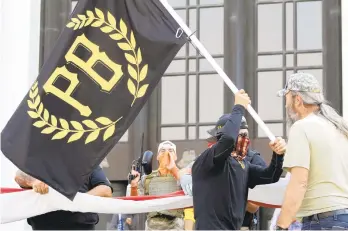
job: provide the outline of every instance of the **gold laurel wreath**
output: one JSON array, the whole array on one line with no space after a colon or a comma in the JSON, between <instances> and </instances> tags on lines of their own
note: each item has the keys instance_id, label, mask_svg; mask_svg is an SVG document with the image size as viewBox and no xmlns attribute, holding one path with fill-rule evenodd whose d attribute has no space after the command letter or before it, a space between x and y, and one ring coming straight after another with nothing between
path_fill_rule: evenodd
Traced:
<instances>
[{"instance_id":1,"label":"gold laurel wreath","mask_svg":"<svg viewBox=\"0 0 348 231\"><path fill-rule=\"evenodd\" d=\"M99 9L95 7L95 14L89 10L86 11L86 14L78 14L76 18L71 18L71 21L67 25L68 28L72 28L75 30L80 29L84 27L90 26L98 28L104 33L108 34L111 39L118 41L117 44L119 48L125 52L125 57L129 63L128 66L128 72L131 77L135 80L136 84L129 77L127 84L128 89L130 93L134 96L131 106L135 103L136 99L143 97L145 94L149 85L150 84L145 84L141 86L140 83L146 78L148 70L148 65L146 64L140 69L140 65L142 62L142 55L140 47L136 50L136 46L137 46L133 31L130 31L130 38L127 37L128 29L122 18L119 23L120 30L117 27L117 22L114 16L108 11L107 14L107 20L106 20L103 12Z\"/></svg>"},{"instance_id":2,"label":"gold laurel wreath","mask_svg":"<svg viewBox=\"0 0 348 231\"><path fill-rule=\"evenodd\" d=\"M71 18L71 21L67 25L68 28L72 28L75 30L90 26L100 28L102 32L108 34L111 39L118 41L118 45L121 50L125 51L125 57L128 62L128 74L135 80L136 84L129 77L127 84L128 90L134 97L131 106L132 107L136 100L144 96L148 88L149 84L140 84L147 77L148 65L145 63L141 69L139 64L142 64L142 55L140 47L136 50L136 42L133 31L130 31L130 38L127 37L128 29L122 18L120 21L120 29L117 28L115 17L109 12L107 14L107 20L106 22L104 14L100 9L95 8L96 17L93 12L88 10L85 15L77 15L78 18ZM81 122L75 121L68 121L62 118L58 118L54 115L50 114L41 101L38 88L38 83L36 80L29 92L29 96L30 100L27 100L28 106L31 110L28 111L29 116L35 120L33 126L44 129L40 133L47 134L57 133L52 138L52 140L64 139L68 134L72 133L68 141L70 143L81 139L85 133L89 133L85 141L85 144L95 141L103 130L105 130L103 137L104 142L108 139L115 133L116 127L116 123L124 117L119 117L116 121L112 121L108 118L104 117L97 118L93 121L88 119ZM69 123L70 123L73 129L71 129ZM99 122L101 126L97 126ZM83 124L88 128L84 128Z\"/></svg>"},{"instance_id":3,"label":"gold laurel wreath","mask_svg":"<svg viewBox=\"0 0 348 231\"><path fill-rule=\"evenodd\" d=\"M81 123L77 121L68 121L62 118L57 119L57 116L51 115L47 109L45 109L44 105L41 101L41 98L39 94L38 84L37 80L33 85L29 92L29 96L30 100L27 100L28 107L33 110L26 111L30 117L38 120L32 124L38 128L44 128L40 133L46 134L50 134L54 132L58 132L52 137L52 140L56 140L65 138L69 133L72 133L68 141L68 143L76 141L80 139L85 133L89 133L85 141L85 144L95 141L100 135L101 131L105 130L103 137L104 142L113 135L115 131L117 122L123 118L121 117L115 121L111 121L111 120L105 117L100 117L94 120L83 120L82 123L90 129L84 129L84 127ZM75 129L70 129L69 122L70 122L71 126ZM98 126L97 122L103 126ZM58 119L60 120L58 125Z\"/></svg>"}]
</instances>

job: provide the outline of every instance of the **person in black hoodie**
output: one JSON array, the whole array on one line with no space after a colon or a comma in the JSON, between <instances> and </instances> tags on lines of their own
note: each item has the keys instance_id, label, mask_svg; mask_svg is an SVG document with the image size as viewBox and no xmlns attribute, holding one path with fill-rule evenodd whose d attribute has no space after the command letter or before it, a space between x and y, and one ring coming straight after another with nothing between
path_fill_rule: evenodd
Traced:
<instances>
[{"instance_id":1,"label":"person in black hoodie","mask_svg":"<svg viewBox=\"0 0 348 231\"><path fill-rule=\"evenodd\" d=\"M95 230L95 226L99 221L99 215L96 213L87 213L58 210L55 211L28 218L27 223L31 226L32 230ZM95 196L104 197L112 197L113 189L111 184L101 167L97 166L86 180L79 190L80 193L84 193ZM15 177L15 180L21 188L31 189L35 192L41 194L45 194L49 193L49 188L47 184L19 170L18 170Z\"/></svg>"},{"instance_id":2,"label":"person in black hoodie","mask_svg":"<svg viewBox=\"0 0 348 231\"><path fill-rule=\"evenodd\" d=\"M241 89L235 96L235 105L232 110L232 114L224 115L220 118L215 127L215 134L216 142L203 152L195 161L192 167L192 184L193 202L196 225L196 230L240 230L243 220L247 203L248 189L260 185L274 183L278 181L282 173L283 154L285 153L286 143L281 137L270 143L273 154L270 165L266 167L251 164L245 160L245 152L242 150L244 145L235 145L242 140L238 139L242 118L244 115L245 109L250 102L249 96ZM239 150L234 149L237 146Z\"/></svg>"}]
</instances>

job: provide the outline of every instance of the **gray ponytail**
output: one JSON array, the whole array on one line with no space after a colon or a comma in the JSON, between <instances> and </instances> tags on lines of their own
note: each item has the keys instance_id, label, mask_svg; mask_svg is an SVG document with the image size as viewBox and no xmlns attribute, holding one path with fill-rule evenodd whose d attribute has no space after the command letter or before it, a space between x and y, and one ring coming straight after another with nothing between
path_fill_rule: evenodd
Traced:
<instances>
[{"instance_id":1,"label":"gray ponytail","mask_svg":"<svg viewBox=\"0 0 348 231\"><path fill-rule=\"evenodd\" d=\"M339 129L348 139L348 123L343 117L338 114L336 110L326 103L325 102L321 104L320 105L320 114L333 124L335 125L337 129Z\"/></svg>"},{"instance_id":2,"label":"gray ponytail","mask_svg":"<svg viewBox=\"0 0 348 231\"><path fill-rule=\"evenodd\" d=\"M348 123L343 117L339 115L335 109L331 107L325 99L323 94L322 93L300 92L293 92L293 95L297 95L301 96L302 99L305 104L314 105L318 105L320 109L319 109L318 113L323 117L329 121L348 138Z\"/></svg>"}]
</instances>

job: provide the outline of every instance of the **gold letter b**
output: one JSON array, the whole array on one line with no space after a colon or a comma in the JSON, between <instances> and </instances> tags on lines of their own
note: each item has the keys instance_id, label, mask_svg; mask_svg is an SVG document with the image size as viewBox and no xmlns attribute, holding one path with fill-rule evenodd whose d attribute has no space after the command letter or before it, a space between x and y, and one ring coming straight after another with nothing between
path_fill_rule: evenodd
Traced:
<instances>
[{"instance_id":1,"label":"gold letter b","mask_svg":"<svg viewBox=\"0 0 348 231\"><path fill-rule=\"evenodd\" d=\"M100 47L88 40L84 34L83 35L78 36L67 53L65 59L69 62L71 62L83 71L89 76L98 84L100 85L102 90L110 92L120 79L123 74L121 67L121 65L115 63L103 52L98 51ZM101 63L110 70L113 74L109 81L106 80L96 72L93 68L99 61ZM91 56L86 62L79 57L74 54L74 52L79 45L80 45L91 52Z\"/></svg>"}]
</instances>

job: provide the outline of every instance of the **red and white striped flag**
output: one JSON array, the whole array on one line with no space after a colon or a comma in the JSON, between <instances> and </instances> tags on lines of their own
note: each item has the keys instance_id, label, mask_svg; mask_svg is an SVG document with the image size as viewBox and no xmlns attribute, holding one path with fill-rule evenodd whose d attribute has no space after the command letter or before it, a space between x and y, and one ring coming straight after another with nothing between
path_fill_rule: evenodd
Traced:
<instances>
[{"instance_id":1,"label":"red and white striped flag","mask_svg":"<svg viewBox=\"0 0 348 231\"><path fill-rule=\"evenodd\" d=\"M160 196L144 196L132 197L106 198L89 195L85 193L78 193L73 202L50 187L49 194L41 195L31 190L12 189L6 188L1 188L1 192L0 196L1 200L1 224L22 220L30 217L58 210L63 210L75 212L90 212L112 214L133 214L174 209L192 207L192 197L186 195L181 191L171 194ZM288 179L282 178L277 183L266 185L258 186L249 191L249 195L248 200L264 207L275 208L279 208L282 203ZM19 204L21 206L13 206Z\"/></svg>"}]
</instances>

